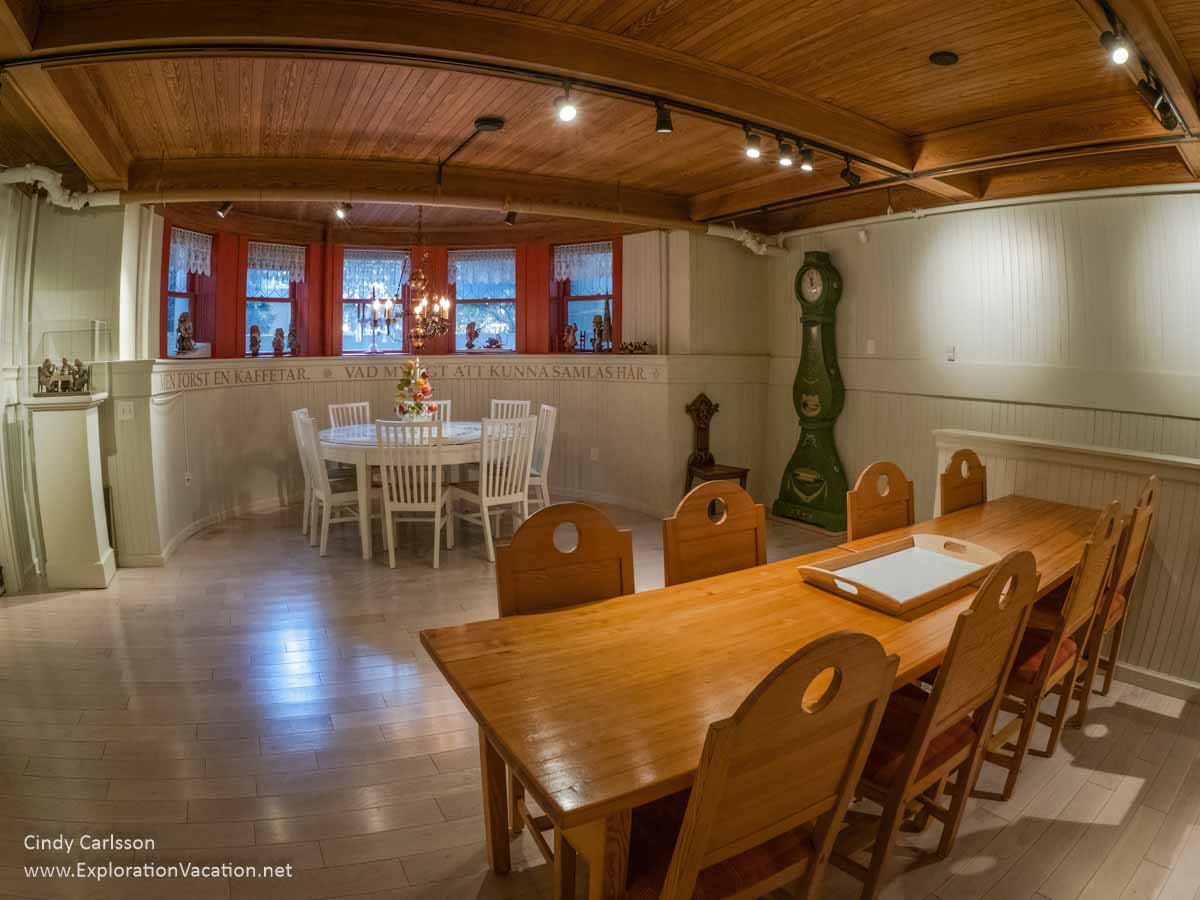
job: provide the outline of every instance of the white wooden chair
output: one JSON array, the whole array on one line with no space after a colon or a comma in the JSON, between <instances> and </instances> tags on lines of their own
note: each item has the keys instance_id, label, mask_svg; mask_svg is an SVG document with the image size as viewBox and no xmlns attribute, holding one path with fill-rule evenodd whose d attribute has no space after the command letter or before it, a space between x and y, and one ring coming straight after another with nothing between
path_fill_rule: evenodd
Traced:
<instances>
[{"instance_id":1,"label":"white wooden chair","mask_svg":"<svg viewBox=\"0 0 1200 900\"><path fill-rule=\"evenodd\" d=\"M304 483L303 515L301 529L301 535L309 534L313 495L312 478L309 469L308 455L305 451L301 427L302 420L309 417L308 408L301 408L291 413L294 434L300 459Z\"/></svg>"},{"instance_id":2,"label":"white wooden chair","mask_svg":"<svg viewBox=\"0 0 1200 900\"><path fill-rule=\"evenodd\" d=\"M390 567L395 569L395 521L432 522L434 534L433 568L440 568L441 531L445 526L447 550L454 547L453 523L449 506L449 486L443 484L442 443L442 422L409 423L379 420L376 425L382 472L382 511Z\"/></svg>"},{"instance_id":3,"label":"white wooden chair","mask_svg":"<svg viewBox=\"0 0 1200 900\"><path fill-rule=\"evenodd\" d=\"M300 422L303 451L307 456L313 489L310 526L310 546L318 544L318 519L320 532L319 540L321 557L326 556L329 527L333 524L358 523L360 515L371 515L371 509L359 510L358 505L358 493L355 487L346 482L332 482L320 454L317 421L310 417L304 417ZM379 488L370 488L368 495L372 501L380 497ZM339 510L343 511L343 515L337 516Z\"/></svg>"},{"instance_id":4,"label":"white wooden chair","mask_svg":"<svg viewBox=\"0 0 1200 900\"><path fill-rule=\"evenodd\" d=\"M522 418L496 419L483 419L481 423L481 443L478 481L455 483L452 487L451 501L461 500L479 509L479 513L454 511L453 515L482 527L484 532L487 560L495 562L491 516L499 517L507 507L517 517L516 506L521 506L521 520L529 517L528 499L530 470L538 417L528 416Z\"/></svg>"},{"instance_id":5,"label":"white wooden chair","mask_svg":"<svg viewBox=\"0 0 1200 900\"><path fill-rule=\"evenodd\" d=\"M549 506L548 480L557 414L557 408L543 403L538 411L537 430L531 466L530 489L537 492L537 499L541 509Z\"/></svg>"},{"instance_id":6,"label":"white wooden chair","mask_svg":"<svg viewBox=\"0 0 1200 900\"><path fill-rule=\"evenodd\" d=\"M366 425L372 421L369 401L351 403L329 404L328 410L331 427L340 427L354 425Z\"/></svg>"},{"instance_id":7,"label":"white wooden chair","mask_svg":"<svg viewBox=\"0 0 1200 900\"><path fill-rule=\"evenodd\" d=\"M492 399L490 405L490 419L509 419L529 416L531 404L529 400L504 400Z\"/></svg>"},{"instance_id":8,"label":"white wooden chair","mask_svg":"<svg viewBox=\"0 0 1200 900\"><path fill-rule=\"evenodd\" d=\"M448 422L452 420L452 400L435 400L437 408L433 415L433 420L439 422Z\"/></svg>"}]
</instances>

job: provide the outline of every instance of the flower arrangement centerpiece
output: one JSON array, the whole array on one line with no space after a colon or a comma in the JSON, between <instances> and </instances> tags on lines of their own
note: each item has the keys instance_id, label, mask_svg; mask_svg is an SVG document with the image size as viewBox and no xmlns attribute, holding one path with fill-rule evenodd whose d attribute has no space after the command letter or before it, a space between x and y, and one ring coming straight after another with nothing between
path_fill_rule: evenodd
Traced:
<instances>
[{"instance_id":1,"label":"flower arrangement centerpiece","mask_svg":"<svg viewBox=\"0 0 1200 900\"><path fill-rule=\"evenodd\" d=\"M421 367L419 359L406 360L402 365L400 379L396 385L395 404L396 415L406 421L428 421L437 411L437 404L430 400L433 390L429 382L428 371Z\"/></svg>"}]
</instances>

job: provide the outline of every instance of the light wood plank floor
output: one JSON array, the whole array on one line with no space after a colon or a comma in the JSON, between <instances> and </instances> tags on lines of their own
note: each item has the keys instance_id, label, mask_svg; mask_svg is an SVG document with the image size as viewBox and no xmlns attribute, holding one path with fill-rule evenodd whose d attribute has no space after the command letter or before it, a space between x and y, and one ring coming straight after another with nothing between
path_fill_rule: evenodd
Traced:
<instances>
[{"instance_id":1,"label":"light wood plank floor","mask_svg":"<svg viewBox=\"0 0 1200 900\"><path fill-rule=\"evenodd\" d=\"M354 528L335 529L329 558L321 560L298 533L296 511L233 520L191 538L164 569L122 570L108 591L0 597L0 898L147 898L249 900L367 897L382 900L549 897L549 875L526 836L514 848L515 873L503 879L486 874L475 731L468 716L419 648L417 631L495 615L494 574L474 536L447 555L438 574L428 567L428 529L402 532L399 569L390 571L384 553L370 564L359 560ZM1012 801L972 803L953 857L940 861L922 851L936 844L938 825L911 837L884 896L920 899L1071 900L1075 898L1195 900L1200 882L1200 716L1196 707L1120 683L1083 732L1069 730L1055 758L1030 760ZM291 880L199 879L94 882L25 876L24 866L80 862L293 863ZM23 837L85 834L153 837L155 851L25 851ZM610 509L620 523L634 528L639 589L662 584L659 523L646 517ZM795 555L828 543L801 528L770 524L769 558ZM831 870L825 897L854 897L854 882Z\"/></svg>"}]
</instances>

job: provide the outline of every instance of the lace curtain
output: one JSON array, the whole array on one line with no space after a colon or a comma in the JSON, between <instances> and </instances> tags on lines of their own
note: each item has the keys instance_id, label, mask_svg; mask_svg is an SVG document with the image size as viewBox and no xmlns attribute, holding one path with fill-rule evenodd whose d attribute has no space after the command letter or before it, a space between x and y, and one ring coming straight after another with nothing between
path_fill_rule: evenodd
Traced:
<instances>
[{"instance_id":1,"label":"lace curtain","mask_svg":"<svg viewBox=\"0 0 1200 900\"><path fill-rule=\"evenodd\" d=\"M211 275L211 260L212 236L180 228L171 228L170 256L169 267L171 272L186 274L193 273L207 275Z\"/></svg>"},{"instance_id":2,"label":"lace curtain","mask_svg":"<svg viewBox=\"0 0 1200 900\"><path fill-rule=\"evenodd\" d=\"M246 293L247 297L286 299L290 296L290 283L304 283L305 273L306 247L300 246L250 241L248 251L248 263Z\"/></svg>"},{"instance_id":3,"label":"lace curtain","mask_svg":"<svg viewBox=\"0 0 1200 900\"><path fill-rule=\"evenodd\" d=\"M370 300L374 291L375 297L382 300L399 292L401 286L408 282L410 254L406 251L364 250L348 250L344 254L342 297L348 299Z\"/></svg>"},{"instance_id":4,"label":"lace curtain","mask_svg":"<svg viewBox=\"0 0 1200 900\"><path fill-rule=\"evenodd\" d=\"M571 295L576 296L607 295L612 294L612 242L594 242L582 244L555 246L554 251L554 278L559 281L571 279Z\"/></svg>"},{"instance_id":5,"label":"lace curtain","mask_svg":"<svg viewBox=\"0 0 1200 900\"><path fill-rule=\"evenodd\" d=\"M461 300L472 299L507 299L516 297L516 251L512 249L457 250L449 252L448 281L456 286L456 297Z\"/></svg>"}]
</instances>

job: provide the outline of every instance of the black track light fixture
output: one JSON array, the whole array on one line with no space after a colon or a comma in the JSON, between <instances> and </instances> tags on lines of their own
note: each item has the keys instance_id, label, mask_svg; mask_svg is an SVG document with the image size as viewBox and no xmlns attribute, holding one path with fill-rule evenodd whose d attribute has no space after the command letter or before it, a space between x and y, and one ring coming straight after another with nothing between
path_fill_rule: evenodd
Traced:
<instances>
[{"instance_id":1,"label":"black track light fixture","mask_svg":"<svg viewBox=\"0 0 1200 900\"><path fill-rule=\"evenodd\" d=\"M841 178L850 188L857 188L861 182L861 176L854 172L852 168L852 162L850 158L846 156L845 161L845 166L839 174Z\"/></svg>"},{"instance_id":2,"label":"black track light fixture","mask_svg":"<svg viewBox=\"0 0 1200 900\"><path fill-rule=\"evenodd\" d=\"M226 201L220 205L216 211L218 217L225 219L232 210L234 205L232 201Z\"/></svg>"},{"instance_id":3,"label":"black track light fixture","mask_svg":"<svg viewBox=\"0 0 1200 900\"><path fill-rule=\"evenodd\" d=\"M346 202L336 204L335 209L335 215L340 220L346 220L348 217L352 209L352 205Z\"/></svg>"},{"instance_id":4,"label":"black track light fixture","mask_svg":"<svg viewBox=\"0 0 1200 900\"><path fill-rule=\"evenodd\" d=\"M814 159L812 150L806 147L801 150L800 157L800 169L806 173L814 171Z\"/></svg>"},{"instance_id":5,"label":"black track light fixture","mask_svg":"<svg viewBox=\"0 0 1200 900\"><path fill-rule=\"evenodd\" d=\"M761 137L747 128L745 130L745 147L744 151L746 156L751 159L758 159L761 155Z\"/></svg>"},{"instance_id":6,"label":"black track light fixture","mask_svg":"<svg viewBox=\"0 0 1200 900\"><path fill-rule=\"evenodd\" d=\"M1118 27L1115 31L1111 30L1103 32L1100 37L1100 42L1113 64L1122 65L1129 61L1130 55L1130 48L1129 44Z\"/></svg>"},{"instance_id":7,"label":"black track light fixture","mask_svg":"<svg viewBox=\"0 0 1200 900\"><path fill-rule=\"evenodd\" d=\"M794 142L786 138L778 138L779 153L778 160L780 166L786 168L790 168L796 160L798 152L797 148Z\"/></svg>"},{"instance_id":8,"label":"black track light fixture","mask_svg":"<svg viewBox=\"0 0 1200 900\"><path fill-rule=\"evenodd\" d=\"M511 210L506 213L504 219L504 223L508 226L513 226L517 224L518 212Z\"/></svg>"},{"instance_id":9,"label":"black track light fixture","mask_svg":"<svg viewBox=\"0 0 1200 900\"><path fill-rule=\"evenodd\" d=\"M660 101L656 105L656 133L663 134L668 134L673 133L673 125L671 113L665 104Z\"/></svg>"}]
</instances>

